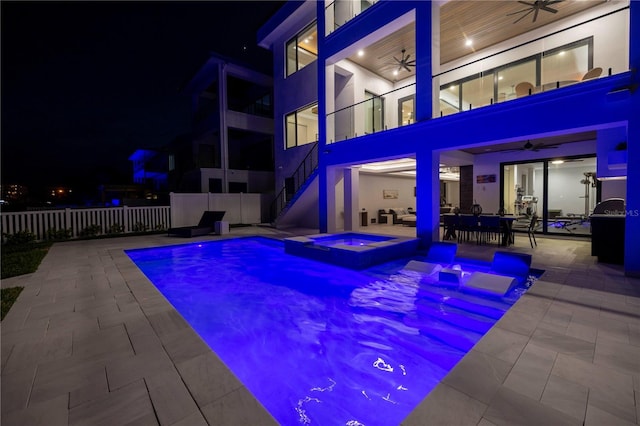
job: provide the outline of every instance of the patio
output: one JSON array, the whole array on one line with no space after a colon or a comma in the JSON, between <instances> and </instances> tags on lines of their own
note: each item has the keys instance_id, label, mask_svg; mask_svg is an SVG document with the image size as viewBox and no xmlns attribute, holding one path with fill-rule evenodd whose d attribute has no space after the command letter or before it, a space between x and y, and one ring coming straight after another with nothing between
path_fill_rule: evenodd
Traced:
<instances>
[{"instance_id":1,"label":"patio","mask_svg":"<svg viewBox=\"0 0 640 426\"><path fill-rule=\"evenodd\" d=\"M2 287L25 286L17 302L2 322L2 423L36 425L141 424L186 425L277 424L122 251L122 250L223 238L215 235L186 240L155 235L55 243L35 274L3 280ZM489 260L496 249L533 253L533 267L546 270L541 278L402 423L408 425L440 424L461 425L543 424L564 425L640 424L640 280L623 277L621 267L598 263L590 254L590 241L537 237L538 246L531 250L527 236L517 236L514 245L508 247L466 244L459 245L458 256ZM228 237L257 234L278 238L317 233L313 230L277 231L268 227L233 228ZM361 228L365 232L415 235L415 228L382 226Z\"/></svg>"}]
</instances>

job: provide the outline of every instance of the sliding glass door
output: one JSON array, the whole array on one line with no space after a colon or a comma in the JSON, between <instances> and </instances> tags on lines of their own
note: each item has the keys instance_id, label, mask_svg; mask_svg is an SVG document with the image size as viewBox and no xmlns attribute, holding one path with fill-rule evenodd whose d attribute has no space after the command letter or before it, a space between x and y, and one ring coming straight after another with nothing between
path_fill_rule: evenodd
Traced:
<instances>
[{"instance_id":1,"label":"sliding glass door","mask_svg":"<svg viewBox=\"0 0 640 426\"><path fill-rule=\"evenodd\" d=\"M586 236L591 235L589 216L598 200L598 186L595 178L596 162L595 157L573 157L560 160L545 159L532 162L510 163L502 163L502 186L501 193L502 207L506 213L515 215L523 225L529 222L533 214L537 215L539 220L536 232L565 235Z\"/></svg>"}]
</instances>

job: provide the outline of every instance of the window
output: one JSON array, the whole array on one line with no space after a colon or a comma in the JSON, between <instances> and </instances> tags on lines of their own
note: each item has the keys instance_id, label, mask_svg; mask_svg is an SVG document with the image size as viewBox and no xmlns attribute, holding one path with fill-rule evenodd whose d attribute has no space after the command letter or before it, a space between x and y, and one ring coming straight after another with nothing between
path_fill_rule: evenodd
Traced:
<instances>
[{"instance_id":1,"label":"window","mask_svg":"<svg viewBox=\"0 0 640 426\"><path fill-rule=\"evenodd\" d=\"M365 133L370 134L382 130L384 125L384 99L370 92L365 91L365 99L369 99L365 103Z\"/></svg>"},{"instance_id":2,"label":"window","mask_svg":"<svg viewBox=\"0 0 640 426\"><path fill-rule=\"evenodd\" d=\"M315 142L318 140L318 108L316 103L310 106L296 111L287 115L285 120L286 126L286 149Z\"/></svg>"},{"instance_id":3,"label":"window","mask_svg":"<svg viewBox=\"0 0 640 426\"><path fill-rule=\"evenodd\" d=\"M398 118L399 116L398 125L402 126L410 124L415 123L415 96L411 95L398 100Z\"/></svg>"},{"instance_id":4,"label":"window","mask_svg":"<svg viewBox=\"0 0 640 426\"><path fill-rule=\"evenodd\" d=\"M317 24L314 22L286 44L286 76L289 76L313 62L317 59Z\"/></svg>"}]
</instances>

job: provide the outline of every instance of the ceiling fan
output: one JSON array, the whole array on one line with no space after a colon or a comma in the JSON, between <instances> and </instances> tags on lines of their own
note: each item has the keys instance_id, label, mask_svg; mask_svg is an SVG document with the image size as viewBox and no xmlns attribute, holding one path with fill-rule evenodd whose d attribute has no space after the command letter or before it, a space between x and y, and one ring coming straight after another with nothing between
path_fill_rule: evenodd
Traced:
<instances>
[{"instance_id":1,"label":"ceiling fan","mask_svg":"<svg viewBox=\"0 0 640 426\"><path fill-rule=\"evenodd\" d=\"M544 143L538 143L534 145L531 141L527 140L527 141L521 148L509 149L500 151L503 152L527 151L537 152L543 149L553 149L557 148L560 144L550 145L544 145Z\"/></svg>"},{"instance_id":2,"label":"ceiling fan","mask_svg":"<svg viewBox=\"0 0 640 426\"><path fill-rule=\"evenodd\" d=\"M388 65L397 65L398 67L397 71L400 72L403 68L407 70L405 71L411 72L411 67L415 67L416 63L416 59L410 59L411 55L407 54L405 57L406 49L402 49L401 53L402 53L401 60L393 56L394 61Z\"/></svg>"},{"instance_id":3,"label":"ceiling fan","mask_svg":"<svg viewBox=\"0 0 640 426\"><path fill-rule=\"evenodd\" d=\"M519 0L518 3L528 6L527 8L511 13L507 14L506 16L514 15L525 12L527 12L515 21L514 20L514 24L520 21L533 12L534 13L532 22L536 22L537 17L540 10L548 12L555 14L557 10L549 6L559 3L564 0L536 0L532 2Z\"/></svg>"}]
</instances>

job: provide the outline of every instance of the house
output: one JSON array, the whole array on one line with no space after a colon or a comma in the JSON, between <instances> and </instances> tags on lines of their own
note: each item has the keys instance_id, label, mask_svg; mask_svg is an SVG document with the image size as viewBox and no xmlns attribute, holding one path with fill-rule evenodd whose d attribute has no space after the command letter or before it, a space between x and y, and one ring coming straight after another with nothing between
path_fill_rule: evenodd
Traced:
<instances>
[{"instance_id":1,"label":"house","mask_svg":"<svg viewBox=\"0 0 640 426\"><path fill-rule=\"evenodd\" d=\"M180 91L189 98L191 109L191 133L177 138L170 146L169 167L170 190L178 192L245 193L272 193L274 187L273 174L273 125L272 78L216 54L211 54L207 61Z\"/></svg>"},{"instance_id":2,"label":"house","mask_svg":"<svg viewBox=\"0 0 640 426\"><path fill-rule=\"evenodd\" d=\"M274 131L276 196L274 218L278 226L315 226L323 232L359 229L362 209L367 210L369 224L380 216L376 212L398 206L417 210L416 233L426 246L440 237L440 206L469 211L477 204L486 212L506 212L529 217L534 211L542 220L538 231L549 235L571 232L590 235L590 215L599 202L612 198L624 198L624 268L627 275L640 275L640 191L640 166L640 113L637 70L640 65L640 3L629 0L541 2L493 1L289 1L259 29L258 44L272 52L274 60Z\"/></svg>"}]
</instances>

